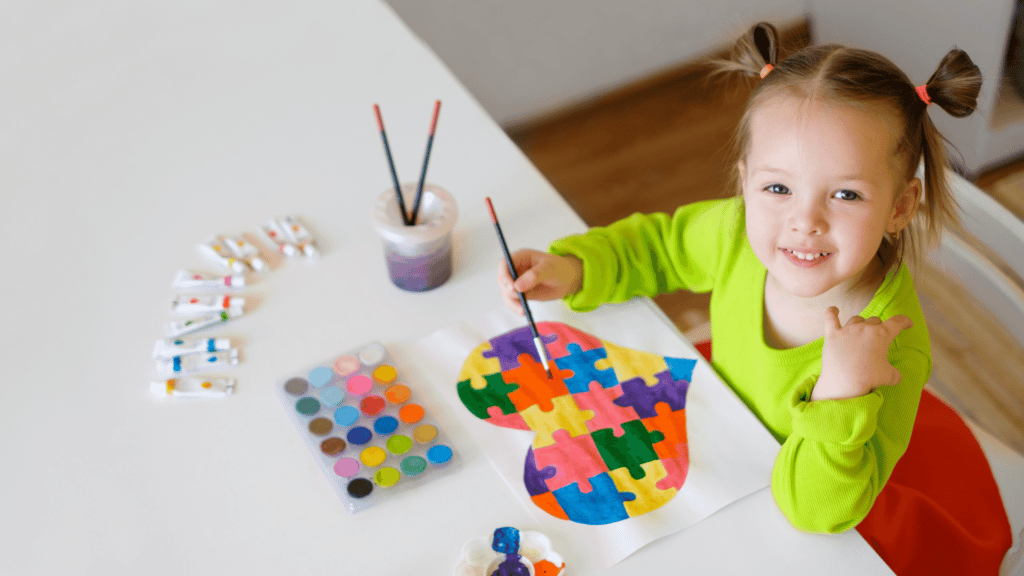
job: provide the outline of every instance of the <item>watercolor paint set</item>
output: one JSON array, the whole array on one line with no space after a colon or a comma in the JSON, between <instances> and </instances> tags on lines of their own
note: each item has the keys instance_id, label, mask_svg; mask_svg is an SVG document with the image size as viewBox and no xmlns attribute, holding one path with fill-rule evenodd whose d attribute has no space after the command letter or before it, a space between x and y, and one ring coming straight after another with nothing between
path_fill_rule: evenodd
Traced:
<instances>
[{"instance_id":1,"label":"watercolor paint set","mask_svg":"<svg viewBox=\"0 0 1024 576\"><path fill-rule=\"evenodd\" d=\"M385 347L379 343L373 342L283 377L274 386L287 413L328 481L350 513L356 513L397 494L448 474L460 466L460 458L438 421L430 415L413 394L414 385L400 375Z\"/></svg>"}]
</instances>

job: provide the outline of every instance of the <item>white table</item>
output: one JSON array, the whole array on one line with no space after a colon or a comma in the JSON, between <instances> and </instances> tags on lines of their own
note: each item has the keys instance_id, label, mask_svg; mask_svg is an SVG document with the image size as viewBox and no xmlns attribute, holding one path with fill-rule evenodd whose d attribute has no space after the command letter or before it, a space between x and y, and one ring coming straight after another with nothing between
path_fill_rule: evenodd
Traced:
<instances>
[{"instance_id":1,"label":"white table","mask_svg":"<svg viewBox=\"0 0 1024 576\"><path fill-rule=\"evenodd\" d=\"M220 1L149 3L18 2L0 17L0 193L3 209L2 359L4 390L0 410L0 574L312 574L320 570L365 574L451 573L463 542L506 524L529 529L531 516L512 498L479 449L467 442L463 470L393 507L349 517L323 482L269 386L279 375L369 341L411 342L450 322L484 313L499 304L493 281L499 256L482 197L493 197L511 246L539 246L585 226L428 49L378 0L267 2ZM170 281L179 267L213 271L194 246L210 234L251 234L269 217L297 213L312 227L325 254L318 264L279 260L247 290L251 312L216 333L240 341L244 361L230 373L240 381L236 395L226 400L163 404L150 399L151 349L169 318ZM883 574L889 571L855 532L833 537L802 534L790 528L765 489L735 503L691 529L657 541L606 572L610 574L673 572L692 574ZM451 191L460 202L455 274L442 289L414 295L391 287L369 216L373 201L390 183L371 106L380 103L399 172L405 181L417 179L434 99L444 101L428 177ZM666 322L648 301L633 303L638 326Z\"/></svg>"}]
</instances>

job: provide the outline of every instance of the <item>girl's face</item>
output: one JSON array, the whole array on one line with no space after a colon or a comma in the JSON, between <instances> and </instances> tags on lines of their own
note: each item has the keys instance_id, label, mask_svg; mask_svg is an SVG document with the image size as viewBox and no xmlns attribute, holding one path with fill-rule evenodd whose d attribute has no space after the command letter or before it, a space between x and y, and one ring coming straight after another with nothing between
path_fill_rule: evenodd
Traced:
<instances>
[{"instance_id":1,"label":"girl's face","mask_svg":"<svg viewBox=\"0 0 1024 576\"><path fill-rule=\"evenodd\" d=\"M746 217L746 230L754 252L778 286L795 297L816 297L835 289L834 296L852 295L863 279L878 272L876 254L885 233L903 229L916 208L921 188L919 180L902 181L900 163L896 153L898 126L892 114L878 107L859 108L788 96L775 96L753 111L750 121L749 151L739 166Z\"/></svg>"}]
</instances>

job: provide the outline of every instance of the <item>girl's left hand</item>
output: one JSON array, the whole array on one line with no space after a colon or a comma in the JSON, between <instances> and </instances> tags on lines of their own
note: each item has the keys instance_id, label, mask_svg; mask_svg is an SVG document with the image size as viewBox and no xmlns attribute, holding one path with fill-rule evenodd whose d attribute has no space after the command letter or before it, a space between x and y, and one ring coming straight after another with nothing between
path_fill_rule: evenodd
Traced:
<instances>
[{"instance_id":1,"label":"girl's left hand","mask_svg":"<svg viewBox=\"0 0 1024 576\"><path fill-rule=\"evenodd\" d=\"M822 371L812 392L810 400L842 399L863 396L880 386L897 384L901 378L900 372L888 362L887 353L892 342L899 333L913 325L909 317L902 315L893 316L883 322L877 316L866 319L855 316L849 319L845 326L841 325L836 307L830 307L825 314L825 332L822 356Z\"/></svg>"}]
</instances>

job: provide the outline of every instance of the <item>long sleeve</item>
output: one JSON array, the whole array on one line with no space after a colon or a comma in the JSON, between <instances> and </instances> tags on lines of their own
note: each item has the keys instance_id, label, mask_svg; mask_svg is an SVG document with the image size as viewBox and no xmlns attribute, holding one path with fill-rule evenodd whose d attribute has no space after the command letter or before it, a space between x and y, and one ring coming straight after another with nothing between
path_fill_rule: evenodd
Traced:
<instances>
[{"instance_id":1,"label":"long sleeve","mask_svg":"<svg viewBox=\"0 0 1024 576\"><path fill-rule=\"evenodd\" d=\"M728 217L735 212L728 209L738 201L734 199L700 202L683 206L672 215L658 213L646 215L636 214L605 227L593 228L584 234L568 237L554 242L549 249L552 253L576 255L583 263L582 290L564 299L573 310L590 310L605 302L619 302L641 295L651 296L683 289L698 292L711 291L722 248L722 230L728 228L737 229L737 221Z\"/></svg>"}]
</instances>

